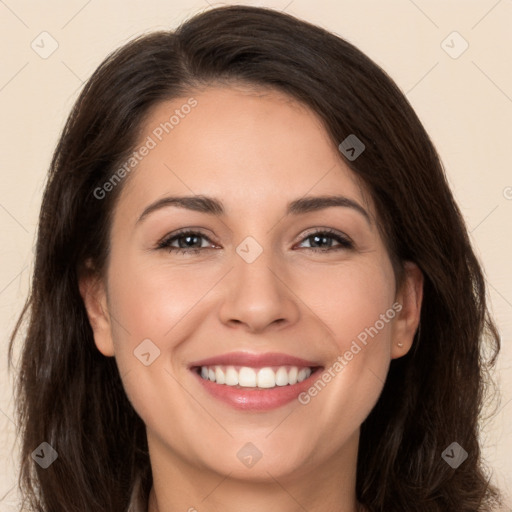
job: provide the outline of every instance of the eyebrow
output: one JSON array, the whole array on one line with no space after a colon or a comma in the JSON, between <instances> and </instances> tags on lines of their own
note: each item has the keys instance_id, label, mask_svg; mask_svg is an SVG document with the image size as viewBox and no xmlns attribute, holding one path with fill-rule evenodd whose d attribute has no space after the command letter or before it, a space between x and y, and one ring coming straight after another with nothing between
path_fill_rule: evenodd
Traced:
<instances>
[{"instance_id":1,"label":"eyebrow","mask_svg":"<svg viewBox=\"0 0 512 512\"><path fill-rule=\"evenodd\" d=\"M221 201L212 197L200 195L192 196L169 196L158 200L146 207L138 219L136 223L140 222L151 213L162 208L173 206L199 212L217 216L221 216L225 214L225 210ZM331 207L341 207L350 208L361 214L371 227L372 223L369 213L358 203L354 200L344 196L336 195L323 195L321 196L305 197L292 201L287 205L286 216L291 215L298 215L320 210Z\"/></svg>"}]
</instances>

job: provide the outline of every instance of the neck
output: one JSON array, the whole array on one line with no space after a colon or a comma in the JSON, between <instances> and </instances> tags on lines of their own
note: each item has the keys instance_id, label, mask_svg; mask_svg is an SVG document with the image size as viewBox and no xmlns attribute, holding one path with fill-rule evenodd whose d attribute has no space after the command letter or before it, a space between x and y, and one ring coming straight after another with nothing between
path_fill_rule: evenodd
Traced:
<instances>
[{"instance_id":1,"label":"neck","mask_svg":"<svg viewBox=\"0 0 512 512\"><path fill-rule=\"evenodd\" d=\"M155 492L155 488L152 486L149 497L147 512L164 512L168 510L172 510L171 506L163 506L163 508L159 507ZM354 506L351 508L339 508L339 504L336 504L335 508L327 509L322 510L332 510L332 512L368 512L368 509L358 502L356 501ZM188 509L181 509L189 512L208 512L215 509L206 508L202 504L200 510L190 506ZM251 510L259 510L259 505L254 505L247 496L245 499L246 505L250 502ZM297 507L301 504L297 504L289 510L297 511ZM299 506L301 510L306 510L303 506ZM273 502L272 506L280 506Z\"/></svg>"},{"instance_id":2,"label":"neck","mask_svg":"<svg viewBox=\"0 0 512 512\"><path fill-rule=\"evenodd\" d=\"M148 512L171 512L177 510L192 512L207 512L218 510L225 512L254 512L266 509L284 512L296 512L301 509L310 512L362 512L366 510L356 501L355 488L357 454L359 431L353 437L331 460L319 460L316 465L309 464L287 475L272 475L272 469L260 470L259 475L253 474L254 479L234 478L230 470L223 474L191 464L176 454L170 452L148 433L148 441L153 477L153 483L148 502Z\"/></svg>"}]
</instances>

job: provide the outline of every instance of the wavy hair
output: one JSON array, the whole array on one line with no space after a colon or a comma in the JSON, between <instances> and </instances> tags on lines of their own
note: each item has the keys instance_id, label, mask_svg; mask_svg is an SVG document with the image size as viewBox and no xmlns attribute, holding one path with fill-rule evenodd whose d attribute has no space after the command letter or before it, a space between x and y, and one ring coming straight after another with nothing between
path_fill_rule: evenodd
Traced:
<instances>
[{"instance_id":1,"label":"wavy hair","mask_svg":"<svg viewBox=\"0 0 512 512\"><path fill-rule=\"evenodd\" d=\"M344 161L366 186L375 204L380 229L399 279L404 261L415 261L425 276L420 325L411 350L404 357L392 360L380 399L361 427L356 486L357 499L370 511L492 511L500 502L500 491L492 485L482 458L478 435L487 391L497 392L490 373L500 349L500 337L486 303L486 287L482 268L471 246L464 220L451 192L437 151L407 99L386 72L348 41L317 26L273 9L231 5L197 14L173 31L157 31L134 39L109 55L86 83L69 116L53 155L40 211L35 261L29 296L14 329L9 346L9 363L13 366L13 344L27 320L15 386L18 421L22 443L19 481L25 509L41 512L115 512L145 509L152 480L144 423L131 406L124 390L114 358L106 358L97 350L78 284L89 259L100 276L108 265L110 221L123 183L99 202L93 191L102 186L134 149L144 119L155 105L211 85L240 83L282 91L316 112L335 146L353 133L367 146L360 158ZM45 440L60 454L50 468L42 469L30 455ZM469 457L455 470L440 455L455 440L468 452Z\"/></svg>"}]
</instances>

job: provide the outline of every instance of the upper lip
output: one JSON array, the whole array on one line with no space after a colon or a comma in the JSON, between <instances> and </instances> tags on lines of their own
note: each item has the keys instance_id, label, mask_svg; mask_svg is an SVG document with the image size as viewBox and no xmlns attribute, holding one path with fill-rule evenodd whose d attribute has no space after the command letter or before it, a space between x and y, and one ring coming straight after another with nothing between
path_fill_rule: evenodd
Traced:
<instances>
[{"instance_id":1,"label":"upper lip","mask_svg":"<svg viewBox=\"0 0 512 512\"><path fill-rule=\"evenodd\" d=\"M286 366L309 367L317 367L321 365L318 362L310 361L283 353L270 352L257 354L245 352L231 352L194 362L190 364L190 368L205 366L223 365L228 366L241 366L257 368L272 366Z\"/></svg>"}]
</instances>

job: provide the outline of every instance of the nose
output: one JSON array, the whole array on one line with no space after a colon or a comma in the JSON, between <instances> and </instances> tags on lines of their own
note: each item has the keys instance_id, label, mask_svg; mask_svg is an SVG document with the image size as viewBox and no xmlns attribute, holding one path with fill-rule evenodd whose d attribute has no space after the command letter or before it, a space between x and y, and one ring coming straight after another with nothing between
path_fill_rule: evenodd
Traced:
<instances>
[{"instance_id":1,"label":"nose","mask_svg":"<svg viewBox=\"0 0 512 512\"><path fill-rule=\"evenodd\" d=\"M242 326L249 332L259 333L272 328L281 329L296 323L300 315L297 298L287 281L285 272L268 250L263 252L254 262L248 263L236 255L234 259L234 268L228 275L229 280L226 285L224 300L220 309L220 318L223 323L231 327Z\"/></svg>"}]
</instances>

